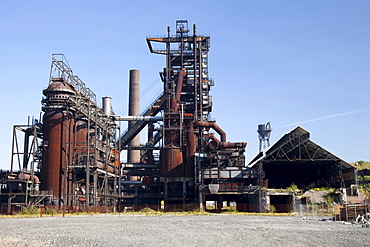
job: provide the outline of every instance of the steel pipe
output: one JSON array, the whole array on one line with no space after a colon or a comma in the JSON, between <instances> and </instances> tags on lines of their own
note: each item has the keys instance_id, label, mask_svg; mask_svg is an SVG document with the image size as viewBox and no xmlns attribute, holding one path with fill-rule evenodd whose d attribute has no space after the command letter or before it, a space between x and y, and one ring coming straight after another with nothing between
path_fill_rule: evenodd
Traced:
<instances>
[{"instance_id":1,"label":"steel pipe","mask_svg":"<svg viewBox=\"0 0 370 247\"><path fill-rule=\"evenodd\" d=\"M210 127L214 129L220 136L221 142L226 142L226 133L214 122L209 122L200 121L196 122L197 127L198 126L205 127Z\"/></svg>"},{"instance_id":2,"label":"steel pipe","mask_svg":"<svg viewBox=\"0 0 370 247\"><path fill-rule=\"evenodd\" d=\"M118 121L151 121L149 122L163 121L163 116L114 116L115 120Z\"/></svg>"}]
</instances>

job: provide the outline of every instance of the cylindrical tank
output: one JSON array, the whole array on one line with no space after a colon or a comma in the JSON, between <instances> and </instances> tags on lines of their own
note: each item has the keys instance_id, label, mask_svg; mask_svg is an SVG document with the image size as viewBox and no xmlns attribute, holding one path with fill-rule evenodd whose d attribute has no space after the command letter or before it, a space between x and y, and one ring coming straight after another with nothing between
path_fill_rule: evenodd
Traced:
<instances>
[{"instance_id":1,"label":"cylindrical tank","mask_svg":"<svg viewBox=\"0 0 370 247\"><path fill-rule=\"evenodd\" d=\"M186 158L186 163L185 176L188 177L194 177L194 173L195 167L194 168L195 162L194 157L196 149L196 136L194 132L194 126L192 122L191 124L190 122L188 131L186 134L186 155L185 160Z\"/></svg>"},{"instance_id":2,"label":"cylindrical tank","mask_svg":"<svg viewBox=\"0 0 370 247\"><path fill-rule=\"evenodd\" d=\"M73 114L71 112L60 109L54 109L46 112L43 117L44 129L44 142L46 146L46 149L43 154L43 162L41 172L42 190L53 190L54 199L60 203L63 199L64 189L64 175L66 172L66 165L71 160L70 145L66 146L70 142L72 130L70 126L73 126L74 118Z\"/></svg>"},{"instance_id":3,"label":"cylindrical tank","mask_svg":"<svg viewBox=\"0 0 370 247\"><path fill-rule=\"evenodd\" d=\"M260 124L258 125L258 129L257 131L260 136L260 138L264 139L265 138L269 138L270 134L272 130L271 127L270 122L266 123L268 124Z\"/></svg>"},{"instance_id":4,"label":"cylindrical tank","mask_svg":"<svg viewBox=\"0 0 370 247\"><path fill-rule=\"evenodd\" d=\"M184 176L184 170L182 165L183 163L183 158L182 153L180 149L175 147L175 146L170 145L165 148L163 148L160 152L160 176L167 177L178 177Z\"/></svg>"},{"instance_id":5,"label":"cylindrical tank","mask_svg":"<svg viewBox=\"0 0 370 247\"><path fill-rule=\"evenodd\" d=\"M65 191L66 177L67 171L66 166L72 162L72 148L73 139L74 117L73 113L68 108L65 101L70 95L75 94L75 91L65 82L63 78L53 78L53 82L43 92L46 97L44 101L45 105L43 109L45 113L43 117L43 133L45 150L43 152L43 157L41 171L41 189L46 190L52 190L55 202L59 204L63 203L63 196Z\"/></svg>"}]
</instances>

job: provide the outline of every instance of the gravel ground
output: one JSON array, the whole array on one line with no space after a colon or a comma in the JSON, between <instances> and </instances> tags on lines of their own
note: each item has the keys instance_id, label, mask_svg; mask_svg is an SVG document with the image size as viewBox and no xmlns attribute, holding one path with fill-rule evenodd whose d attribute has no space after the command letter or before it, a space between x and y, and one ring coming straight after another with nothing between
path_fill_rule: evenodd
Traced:
<instances>
[{"instance_id":1,"label":"gravel ground","mask_svg":"<svg viewBox=\"0 0 370 247\"><path fill-rule=\"evenodd\" d=\"M105 215L83 216L31 218L0 218L0 247L7 246L146 246L274 246L370 246L370 228L336 222L313 220L304 220L298 217L234 215L165 216L115 215Z\"/></svg>"}]
</instances>

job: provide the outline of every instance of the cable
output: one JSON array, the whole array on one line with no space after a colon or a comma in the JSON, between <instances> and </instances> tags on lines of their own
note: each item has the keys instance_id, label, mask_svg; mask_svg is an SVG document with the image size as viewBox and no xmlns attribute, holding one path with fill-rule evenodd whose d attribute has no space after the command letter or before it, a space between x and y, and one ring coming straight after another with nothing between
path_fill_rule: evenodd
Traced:
<instances>
[{"instance_id":1,"label":"cable","mask_svg":"<svg viewBox=\"0 0 370 247\"><path fill-rule=\"evenodd\" d=\"M152 89L160 80L160 79L158 76L147 88L142 91L144 92L141 92L139 97L135 98L133 102L135 103L141 99L139 98L141 98L149 92L151 88ZM128 106L127 106L121 110L118 115L123 115L127 114L128 108Z\"/></svg>"}]
</instances>

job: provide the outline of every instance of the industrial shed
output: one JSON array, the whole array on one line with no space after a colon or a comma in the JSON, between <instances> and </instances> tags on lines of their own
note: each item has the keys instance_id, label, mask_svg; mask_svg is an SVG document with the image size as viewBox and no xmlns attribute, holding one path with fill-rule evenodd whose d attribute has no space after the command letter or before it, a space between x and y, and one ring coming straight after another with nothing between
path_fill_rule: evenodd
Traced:
<instances>
[{"instance_id":1,"label":"industrial shed","mask_svg":"<svg viewBox=\"0 0 370 247\"><path fill-rule=\"evenodd\" d=\"M355 168L351 165L328 151L322 147L310 140L310 133L301 127L298 126L286 134L273 145L266 150L260 153L250 162L248 166L253 168L257 168L262 171L261 176L263 187L272 188L286 188L293 184L297 185L301 189L312 187L320 187L347 188L356 183Z\"/></svg>"},{"instance_id":2,"label":"industrial shed","mask_svg":"<svg viewBox=\"0 0 370 247\"><path fill-rule=\"evenodd\" d=\"M249 163L248 167L259 172L259 176L260 186L265 188L261 190L260 199L260 211L269 211L270 205L274 206L277 212L289 212L293 210L293 206L300 197L300 196L293 191L285 189L294 184L302 191L317 187L348 188L352 185L356 183L356 169L351 165L310 140L310 133L301 127L298 126L286 134L273 145L267 149L261 152Z\"/></svg>"}]
</instances>

